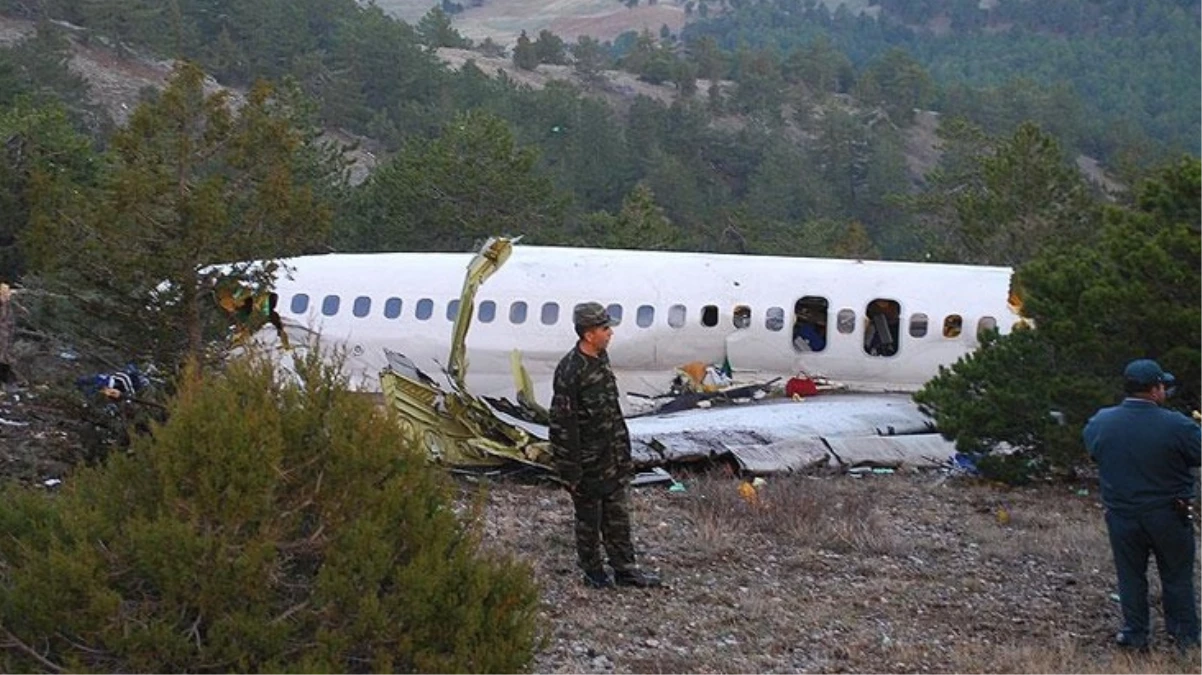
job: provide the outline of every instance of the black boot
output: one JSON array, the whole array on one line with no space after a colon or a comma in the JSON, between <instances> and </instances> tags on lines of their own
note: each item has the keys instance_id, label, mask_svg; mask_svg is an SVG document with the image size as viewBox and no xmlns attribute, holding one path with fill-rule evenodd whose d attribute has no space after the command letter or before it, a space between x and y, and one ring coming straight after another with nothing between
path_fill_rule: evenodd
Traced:
<instances>
[{"instance_id":1,"label":"black boot","mask_svg":"<svg viewBox=\"0 0 1202 675\"><path fill-rule=\"evenodd\" d=\"M585 585L597 589L609 588L613 586L614 582L604 570L594 570L592 571L585 571L582 580Z\"/></svg>"},{"instance_id":2,"label":"black boot","mask_svg":"<svg viewBox=\"0 0 1202 675\"><path fill-rule=\"evenodd\" d=\"M614 582L620 586L631 586L641 588L646 588L659 587L661 584L661 579L656 575L636 568L628 570L615 572Z\"/></svg>"}]
</instances>

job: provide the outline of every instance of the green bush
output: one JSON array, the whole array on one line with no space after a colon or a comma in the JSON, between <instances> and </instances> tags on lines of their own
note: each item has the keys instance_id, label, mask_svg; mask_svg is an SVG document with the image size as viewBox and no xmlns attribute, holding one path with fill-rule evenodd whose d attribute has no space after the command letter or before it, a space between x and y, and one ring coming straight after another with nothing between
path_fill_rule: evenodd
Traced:
<instances>
[{"instance_id":1,"label":"green bush","mask_svg":"<svg viewBox=\"0 0 1202 675\"><path fill-rule=\"evenodd\" d=\"M9 486L0 497L0 640L4 671L65 670L187 672L268 671L509 672L528 668L534 647L537 594L529 566L480 551L476 514L455 515L451 482L403 438L391 413L346 390L335 369L310 360L295 379L285 378L262 359L252 357L230 364L223 374L186 374L166 423L135 439L128 454L111 457L104 466L79 470L56 495Z\"/></svg>"}]
</instances>

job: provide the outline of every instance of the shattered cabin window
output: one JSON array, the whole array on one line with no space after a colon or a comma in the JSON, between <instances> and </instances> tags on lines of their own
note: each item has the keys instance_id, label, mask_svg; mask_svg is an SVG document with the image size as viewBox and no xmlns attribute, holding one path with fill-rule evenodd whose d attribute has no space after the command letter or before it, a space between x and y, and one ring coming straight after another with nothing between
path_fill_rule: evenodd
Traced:
<instances>
[{"instance_id":1,"label":"shattered cabin window","mask_svg":"<svg viewBox=\"0 0 1202 675\"><path fill-rule=\"evenodd\" d=\"M765 318L765 328L774 332L778 332L782 330L784 326L784 309L780 307L771 307L766 311Z\"/></svg>"},{"instance_id":2,"label":"shattered cabin window","mask_svg":"<svg viewBox=\"0 0 1202 675\"><path fill-rule=\"evenodd\" d=\"M545 325L553 325L558 321L559 305L554 302L547 302L542 306L541 315L541 322Z\"/></svg>"},{"instance_id":3,"label":"shattered cabin window","mask_svg":"<svg viewBox=\"0 0 1202 675\"><path fill-rule=\"evenodd\" d=\"M606 310L609 315L614 326L620 325L622 320L623 311L622 304L614 303L607 306Z\"/></svg>"},{"instance_id":4,"label":"shattered cabin window","mask_svg":"<svg viewBox=\"0 0 1202 675\"><path fill-rule=\"evenodd\" d=\"M909 324L909 333L911 337L918 338L926 337L928 329L928 318L926 314L922 313L916 313L911 316Z\"/></svg>"},{"instance_id":5,"label":"shattered cabin window","mask_svg":"<svg viewBox=\"0 0 1202 675\"><path fill-rule=\"evenodd\" d=\"M527 304L523 301L516 301L511 304L509 315L510 322L514 324L521 324L525 322L527 315Z\"/></svg>"},{"instance_id":6,"label":"shattered cabin window","mask_svg":"<svg viewBox=\"0 0 1202 675\"><path fill-rule=\"evenodd\" d=\"M400 298L392 297L386 300L384 307L384 316L388 319L395 319L399 317L402 309L402 301Z\"/></svg>"},{"instance_id":7,"label":"shattered cabin window","mask_svg":"<svg viewBox=\"0 0 1202 675\"><path fill-rule=\"evenodd\" d=\"M459 310L460 300L456 299L450 301L447 306L446 313L446 317L448 321L453 321L455 320Z\"/></svg>"},{"instance_id":8,"label":"shattered cabin window","mask_svg":"<svg viewBox=\"0 0 1202 675\"><path fill-rule=\"evenodd\" d=\"M371 299L366 296L359 296L353 301L352 312L355 317L360 318L366 317L369 314L371 305Z\"/></svg>"},{"instance_id":9,"label":"shattered cabin window","mask_svg":"<svg viewBox=\"0 0 1202 675\"><path fill-rule=\"evenodd\" d=\"M896 300L877 298L866 305L866 324L864 336L864 352L870 355L887 357L895 355L899 349L900 305Z\"/></svg>"},{"instance_id":10,"label":"shattered cabin window","mask_svg":"<svg viewBox=\"0 0 1202 675\"><path fill-rule=\"evenodd\" d=\"M732 321L735 328L740 330L749 328L751 324L751 308L746 305L737 305L734 309L732 317Z\"/></svg>"},{"instance_id":11,"label":"shattered cabin window","mask_svg":"<svg viewBox=\"0 0 1202 675\"><path fill-rule=\"evenodd\" d=\"M495 319L496 311L496 305L494 301L486 300L481 302L478 308L478 318L481 323L490 323Z\"/></svg>"},{"instance_id":12,"label":"shattered cabin window","mask_svg":"<svg viewBox=\"0 0 1202 675\"><path fill-rule=\"evenodd\" d=\"M702 307L701 320L701 324L706 327L713 327L717 325L719 316L717 306L713 305L706 305Z\"/></svg>"},{"instance_id":13,"label":"shattered cabin window","mask_svg":"<svg viewBox=\"0 0 1202 675\"><path fill-rule=\"evenodd\" d=\"M293 314L303 314L308 310L309 296L303 293L299 293L292 296L290 308Z\"/></svg>"},{"instance_id":14,"label":"shattered cabin window","mask_svg":"<svg viewBox=\"0 0 1202 675\"><path fill-rule=\"evenodd\" d=\"M427 298L423 298L417 302L415 310L415 317L419 320L425 321L431 318L433 310L433 301Z\"/></svg>"},{"instance_id":15,"label":"shattered cabin window","mask_svg":"<svg viewBox=\"0 0 1202 675\"><path fill-rule=\"evenodd\" d=\"M829 301L824 297L807 295L799 299L794 305L794 319L792 327L793 344L796 350L802 352L819 352L824 351L827 343L828 315Z\"/></svg>"},{"instance_id":16,"label":"shattered cabin window","mask_svg":"<svg viewBox=\"0 0 1202 675\"><path fill-rule=\"evenodd\" d=\"M333 316L337 314L340 303L340 297L336 295L328 295L323 299L322 306L322 314L326 316Z\"/></svg>"},{"instance_id":17,"label":"shattered cabin window","mask_svg":"<svg viewBox=\"0 0 1202 675\"><path fill-rule=\"evenodd\" d=\"M946 317L943 323L943 327L942 331L945 338L954 338L960 336L962 329L962 320L961 316L957 314L953 314Z\"/></svg>"},{"instance_id":18,"label":"shattered cabin window","mask_svg":"<svg viewBox=\"0 0 1202 675\"><path fill-rule=\"evenodd\" d=\"M639 327L646 328L652 325L654 319L655 311L654 307L649 305L643 305L638 308L636 318L636 323Z\"/></svg>"},{"instance_id":19,"label":"shattered cabin window","mask_svg":"<svg viewBox=\"0 0 1202 675\"><path fill-rule=\"evenodd\" d=\"M840 334L850 334L855 331L856 317L854 310L844 308L837 315L837 329Z\"/></svg>"},{"instance_id":20,"label":"shattered cabin window","mask_svg":"<svg viewBox=\"0 0 1202 675\"><path fill-rule=\"evenodd\" d=\"M679 328L684 326L687 312L684 305L677 304L670 306L667 320L669 325L674 328Z\"/></svg>"},{"instance_id":21,"label":"shattered cabin window","mask_svg":"<svg viewBox=\"0 0 1202 675\"><path fill-rule=\"evenodd\" d=\"M979 320L977 328L977 337L979 341L986 332L997 330L997 322L993 317L985 316Z\"/></svg>"}]
</instances>

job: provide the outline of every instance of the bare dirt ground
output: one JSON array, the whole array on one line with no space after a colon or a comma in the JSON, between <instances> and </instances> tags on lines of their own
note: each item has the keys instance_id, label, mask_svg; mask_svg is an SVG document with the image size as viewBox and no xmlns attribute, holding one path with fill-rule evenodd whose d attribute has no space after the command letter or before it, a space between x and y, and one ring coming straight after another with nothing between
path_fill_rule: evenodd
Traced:
<instances>
[{"instance_id":1,"label":"bare dirt ground","mask_svg":"<svg viewBox=\"0 0 1202 675\"><path fill-rule=\"evenodd\" d=\"M485 544L528 560L541 584L544 640L533 667L542 672L1199 672L1198 651L1180 657L1164 639L1150 655L1134 656L1112 649L1108 643L1120 622L1113 572L1100 506L1092 488L1084 497L1066 485L1009 490L936 473L768 479L755 507L737 496L738 479L713 472L683 478L685 493L652 486L633 490L635 537L643 566L660 571L668 584L660 590L592 590L580 585L574 563L570 502L565 493L549 487L501 482L482 486L464 484L464 498L486 489ZM1153 604L1159 605L1157 581L1153 580Z\"/></svg>"},{"instance_id":2,"label":"bare dirt ground","mask_svg":"<svg viewBox=\"0 0 1202 675\"><path fill-rule=\"evenodd\" d=\"M662 26L667 25L673 34L678 34L689 18L685 11L686 0L640 0L635 7L627 7L624 0L483 0L479 7L470 7L470 2L459 0L467 9L453 17L454 26L461 34L474 40L482 40L488 36L501 45L511 46L523 29L532 37L545 28L568 41L574 41L581 35L588 35L603 41L612 40L626 31L641 32L645 29L657 35ZM435 4L429 0L378 0L377 4L388 13L410 23L416 23ZM868 0L821 0L833 11L840 5L846 5L850 11L875 16L880 9ZM722 11L717 2L710 2L710 13Z\"/></svg>"},{"instance_id":3,"label":"bare dirt ground","mask_svg":"<svg viewBox=\"0 0 1202 675\"><path fill-rule=\"evenodd\" d=\"M642 0L637 7L629 8L620 0L485 0L480 7L467 7L470 3L460 2L468 8L453 17L454 26L463 36L479 41L488 37L500 44L511 47L523 29L533 39L540 30L547 29L569 42L575 41L580 35L588 35L603 41L612 40L624 32L648 30L657 35L664 24L676 35L687 20L683 2L662 0L653 6ZM387 12L410 23L416 23L434 3L414 0L381 0L378 4Z\"/></svg>"}]
</instances>

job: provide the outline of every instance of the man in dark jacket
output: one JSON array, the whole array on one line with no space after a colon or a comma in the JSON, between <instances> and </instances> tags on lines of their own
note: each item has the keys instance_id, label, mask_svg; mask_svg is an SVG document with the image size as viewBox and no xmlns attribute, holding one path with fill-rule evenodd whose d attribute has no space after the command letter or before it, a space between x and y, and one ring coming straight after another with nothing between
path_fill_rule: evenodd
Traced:
<instances>
[{"instance_id":1,"label":"man in dark jacket","mask_svg":"<svg viewBox=\"0 0 1202 675\"><path fill-rule=\"evenodd\" d=\"M659 586L660 579L637 568L630 530L629 502L627 490L632 467L629 433L621 411L616 383L606 351L613 334L611 317L599 303L585 303L577 306L573 317L578 340L576 345L560 362L555 372L550 431L558 472L567 485L574 503L576 544L579 565L583 571L585 584L601 589L616 584L643 587ZM605 570L600 553L602 541L615 575L612 581Z\"/></svg>"},{"instance_id":2,"label":"man in dark jacket","mask_svg":"<svg viewBox=\"0 0 1202 675\"><path fill-rule=\"evenodd\" d=\"M1195 496L1195 480L1190 467L1199 467L1202 442L1199 426L1186 416L1160 407L1175 379L1153 360L1141 359L1130 362L1124 372L1126 397L1120 405L1099 410L1084 427L1083 436L1086 447L1098 465L1102 499L1106 509L1106 521L1115 562L1124 624L1115 641L1120 647L1147 649L1149 637L1148 585L1146 575L1149 552L1155 554L1161 580L1166 628L1182 649L1198 645L1200 632L1198 608L1194 593L1195 538L1187 507Z\"/></svg>"}]
</instances>

